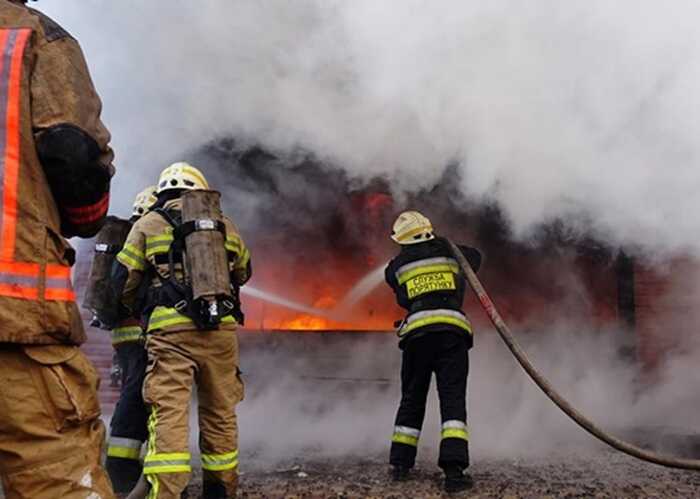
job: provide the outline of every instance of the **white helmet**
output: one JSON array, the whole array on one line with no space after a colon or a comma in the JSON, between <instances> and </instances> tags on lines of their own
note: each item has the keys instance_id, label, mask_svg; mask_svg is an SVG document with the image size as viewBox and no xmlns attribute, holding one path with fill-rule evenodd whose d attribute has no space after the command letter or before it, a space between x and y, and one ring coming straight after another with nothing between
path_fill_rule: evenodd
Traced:
<instances>
[{"instance_id":1,"label":"white helmet","mask_svg":"<svg viewBox=\"0 0 700 499\"><path fill-rule=\"evenodd\" d=\"M157 192L156 186L148 186L137 194L133 204L132 215L139 217L144 215L157 200L156 194Z\"/></svg>"},{"instance_id":2,"label":"white helmet","mask_svg":"<svg viewBox=\"0 0 700 499\"><path fill-rule=\"evenodd\" d=\"M399 215L394 223L391 238L397 243L403 245L415 244L429 240L434 239L433 228L429 219L417 211L405 211Z\"/></svg>"},{"instance_id":3,"label":"white helmet","mask_svg":"<svg viewBox=\"0 0 700 499\"><path fill-rule=\"evenodd\" d=\"M208 182L200 170L185 162L177 162L164 169L161 173L158 182L157 193L159 194L164 191L172 189L187 189L192 190L209 188Z\"/></svg>"}]
</instances>

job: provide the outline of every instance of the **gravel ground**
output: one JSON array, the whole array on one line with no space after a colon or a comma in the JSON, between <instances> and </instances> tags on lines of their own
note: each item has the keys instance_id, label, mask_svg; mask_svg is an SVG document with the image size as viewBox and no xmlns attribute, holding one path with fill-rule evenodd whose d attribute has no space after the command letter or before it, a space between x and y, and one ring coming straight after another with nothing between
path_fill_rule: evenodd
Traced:
<instances>
[{"instance_id":1,"label":"gravel ground","mask_svg":"<svg viewBox=\"0 0 700 499\"><path fill-rule=\"evenodd\" d=\"M612 452L602 452L596 455L542 459L504 460L480 460L470 469L476 485L471 491L450 495L441 492L441 473L432 463L419 463L410 481L396 484L389 481L389 467L381 460L349 463L337 460L280 467L273 471L254 469L244 471L241 477L240 497L248 499L395 498L430 498L453 497L518 499L553 498L700 498L700 473L672 470L646 464ZM194 497L198 497L196 486L191 489Z\"/></svg>"},{"instance_id":2,"label":"gravel ground","mask_svg":"<svg viewBox=\"0 0 700 499\"><path fill-rule=\"evenodd\" d=\"M546 459L480 460L469 469L476 483L471 491L450 495L441 492L441 473L432 463L419 463L409 481L393 484L389 479L389 468L383 460L353 461L330 460L278 466L273 470L265 470L260 463L253 463L252 467L242 472L239 498L244 499L336 499L383 498L391 499L412 498L434 499L448 497L517 499L605 498L615 499L628 498L690 499L700 497L700 473L667 469L637 461L613 452L603 452L599 454L584 456L559 456ZM200 497L200 478L196 476L189 490L192 498Z\"/></svg>"}]
</instances>

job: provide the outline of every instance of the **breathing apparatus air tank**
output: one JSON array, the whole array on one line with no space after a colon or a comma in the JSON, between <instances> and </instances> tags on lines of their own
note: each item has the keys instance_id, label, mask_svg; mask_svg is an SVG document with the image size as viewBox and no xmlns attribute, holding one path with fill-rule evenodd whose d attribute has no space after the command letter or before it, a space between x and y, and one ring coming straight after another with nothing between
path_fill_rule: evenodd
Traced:
<instances>
[{"instance_id":1,"label":"breathing apparatus air tank","mask_svg":"<svg viewBox=\"0 0 700 499\"><path fill-rule=\"evenodd\" d=\"M179 235L184 239L185 255L185 275L192 292L192 306L200 322L209 327L215 327L223 317L231 313L234 308L228 258L225 245L226 229L220 205L221 193L211 190L193 190L182 194L182 225L177 229L183 232Z\"/></svg>"},{"instance_id":2,"label":"breathing apparatus air tank","mask_svg":"<svg viewBox=\"0 0 700 499\"><path fill-rule=\"evenodd\" d=\"M113 216L108 216L104 225L95 238L94 254L89 274L87 287L82 306L93 313L93 325L109 329L117 323L119 308L119 301L111 284L112 267L118 252L122 249L132 225L130 221Z\"/></svg>"}]
</instances>

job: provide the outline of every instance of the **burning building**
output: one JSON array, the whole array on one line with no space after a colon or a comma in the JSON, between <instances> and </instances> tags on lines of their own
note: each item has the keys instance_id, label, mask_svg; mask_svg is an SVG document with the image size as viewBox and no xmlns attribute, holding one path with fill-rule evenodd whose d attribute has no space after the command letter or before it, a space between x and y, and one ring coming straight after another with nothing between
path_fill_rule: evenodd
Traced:
<instances>
[{"instance_id":1,"label":"burning building","mask_svg":"<svg viewBox=\"0 0 700 499\"><path fill-rule=\"evenodd\" d=\"M541 224L528 239L516 241L496 202L475 203L466 199L458 187L461 180L458 165L447 167L436 187L401 197L393 196L386 179L378 178L362 182L303 151L279 156L256 146L242 145L231 138L210 143L195 154L195 163L202 165L226 193L227 210L235 216L257 259L252 286L269 294L250 293L244 298L248 329L260 331L290 330L297 331L391 331L393 322L403 316L388 288L383 283L383 268L396 249L387 236L395 214L407 207L417 207L430 215L439 234L480 247L486 258L481 275L507 320L524 332L535 332L560 317L577 318L591 330L609 330L626 336L629 352L635 351L646 366L653 366L666 351L690 332L675 335L659 334L659 318L668 313L688 313L694 294L687 269L692 268L692 259L677 259L674 264L645 261L641 251L619 249L603 242L585 222L570 224L557 218ZM475 300L468 300L467 309L480 330L489 327ZM666 296L673 291L676 298L673 305Z\"/></svg>"}]
</instances>

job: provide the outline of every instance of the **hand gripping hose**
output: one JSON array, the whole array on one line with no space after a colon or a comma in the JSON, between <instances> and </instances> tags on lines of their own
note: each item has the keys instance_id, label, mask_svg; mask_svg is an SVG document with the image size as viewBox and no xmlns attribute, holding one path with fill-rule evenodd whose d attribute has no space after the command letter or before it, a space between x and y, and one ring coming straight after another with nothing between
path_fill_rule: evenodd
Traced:
<instances>
[{"instance_id":1,"label":"hand gripping hose","mask_svg":"<svg viewBox=\"0 0 700 499\"><path fill-rule=\"evenodd\" d=\"M524 351L517 342L474 272L461 252L452 242L448 241L449 246L471 287L479 299L483 308L496 328L499 334L517 360L526 372L539 387L558 407L581 427L600 440L622 452L639 459L667 467L692 470L700 470L700 460L678 458L660 455L636 446L609 434L602 430L565 400L541 374L535 368Z\"/></svg>"}]
</instances>

